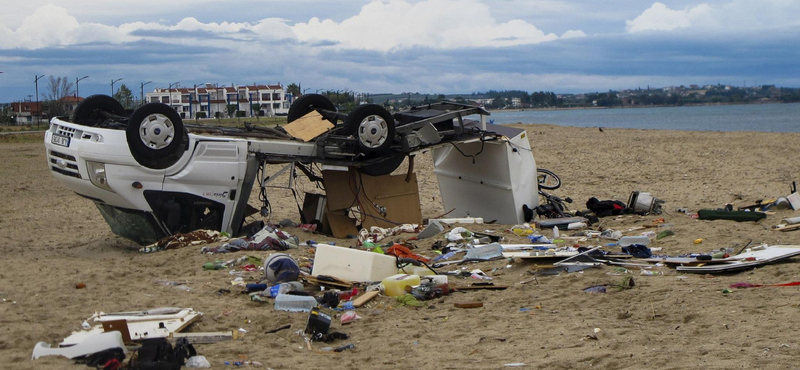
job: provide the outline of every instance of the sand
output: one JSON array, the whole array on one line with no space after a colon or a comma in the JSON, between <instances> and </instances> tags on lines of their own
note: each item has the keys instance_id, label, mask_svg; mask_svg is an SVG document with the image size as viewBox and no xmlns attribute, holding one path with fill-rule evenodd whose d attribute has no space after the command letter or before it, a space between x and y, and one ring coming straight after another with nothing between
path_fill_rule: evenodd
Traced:
<instances>
[{"instance_id":1,"label":"sand","mask_svg":"<svg viewBox=\"0 0 800 370\"><path fill-rule=\"evenodd\" d=\"M59 357L30 361L31 350L38 341L59 342L95 311L116 312L167 306L191 307L205 314L203 320L189 328L193 331L247 330L243 339L196 347L218 369L225 361L254 360L276 369L387 369L410 368L430 369L503 368L505 364L524 363L526 368L794 368L800 348L795 331L800 325L796 287L744 289L726 295L721 291L736 282L771 284L800 280L800 259L728 275L683 275L665 267L654 269L664 276L641 276L635 268L629 270L637 285L633 289L599 294L582 293L584 287L621 281L625 276L609 265L579 273L538 277L537 282L518 284L531 278L533 263L498 261L469 266L487 271L495 283L511 286L506 291L475 291L426 302L423 308L404 307L382 296L357 312L363 318L343 328L337 321L333 327L352 336L333 345L354 344L356 348L340 353L319 352L329 344L315 343L311 352L295 332L305 326L306 314L275 312L270 304L252 303L233 286L227 271L202 271L202 263L245 255L241 253L218 256L202 255L198 247L148 254L134 252L132 243L112 234L93 204L66 189L48 172L43 144L2 144L0 227L5 237L0 290L0 367L7 369L37 369L86 368ZM699 221L673 211L677 208L717 208L729 203L740 206L789 194L790 184L800 172L797 147L800 134L736 132L697 132L575 128L546 125L526 125L538 166L558 172L565 185L552 193L576 199L575 209L591 197L626 201L632 190L646 191L666 201L662 216L603 218L602 226L621 230L664 217L676 235L652 243L665 254L700 252L747 243L800 244L800 232L780 233L769 229L783 217L798 216L798 212L782 210L760 222ZM417 159L424 218L443 213L429 155ZM274 220L299 219L288 191L273 192ZM288 228L302 240L333 241L340 245L354 245L352 240L337 240ZM511 243L525 240L504 231L510 225L493 225L473 228L495 230ZM188 282L189 292L152 283L156 278ZM454 308L454 302L481 301L485 306L475 309ZM432 240L418 242L419 253L430 255ZM292 323L292 329L269 335L264 331ZM311 257L307 248L290 252L297 257ZM232 289L233 294L217 295L220 288ZM258 273L244 274L248 280L258 280ZM78 282L86 283L86 289L74 289ZM474 281L451 279L457 285ZM270 252L254 252L263 258Z\"/></svg>"}]
</instances>

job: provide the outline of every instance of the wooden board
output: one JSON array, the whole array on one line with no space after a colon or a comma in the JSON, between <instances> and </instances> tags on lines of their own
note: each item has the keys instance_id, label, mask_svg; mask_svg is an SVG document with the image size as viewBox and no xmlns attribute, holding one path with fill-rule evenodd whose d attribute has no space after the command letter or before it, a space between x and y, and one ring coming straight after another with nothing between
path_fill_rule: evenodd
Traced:
<instances>
[{"instance_id":1,"label":"wooden board","mask_svg":"<svg viewBox=\"0 0 800 370\"><path fill-rule=\"evenodd\" d=\"M128 326L127 321L123 319L124 320L116 320L103 322L102 324L104 332L117 331L121 332L123 342L127 344L132 342Z\"/></svg>"},{"instance_id":2,"label":"wooden board","mask_svg":"<svg viewBox=\"0 0 800 370\"><path fill-rule=\"evenodd\" d=\"M380 294L379 293L378 291L371 291L365 293L357 298L353 301L353 306L358 308L365 304Z\"/></svg>"},{"instance_id":3,"label":"wooden board","mask_svg":"<svg viewBox=\"0 0 800 370\"><path fill-rule=\"evenodd\" d=\"M284 126L284 130L292 136L305 142L309 142L322 134L333 128L334 126L330 121L326 120L316 111L313 111Z\"/></svg>"},{"instance_id":4,"label":"wooden board","mask_svg":"<svg viewBox=\"0 0 800 370\"><path fill-rule=\"evenodd\" d=\"M339 287L348 289L352 289L353 283L342 280L331 281L325 280L321 280L316 277L309 275L300 275L300 279L312 284L321 285L325 285Z\"/></svg>"},{"instance_id":5,"label":"wooden board","mask_svg":"<svg viewBox=\"0 0 800 370\"><path fill-rule=\"evenodd\" d=\"M794 224L796 225L791 225L778 228L775 228L775 230L784 232L797 230L800 229L800 224Z\"/></svg>"}]
</instances>

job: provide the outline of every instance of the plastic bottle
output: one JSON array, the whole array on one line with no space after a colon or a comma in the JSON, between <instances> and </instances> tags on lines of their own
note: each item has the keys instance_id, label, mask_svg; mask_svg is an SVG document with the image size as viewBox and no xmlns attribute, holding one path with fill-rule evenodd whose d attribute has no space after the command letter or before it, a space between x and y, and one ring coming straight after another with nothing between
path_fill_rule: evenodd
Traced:
<instances>
[{"instance_id":1,"label":"plastic bottle","mask_svg":"<svg viewBox=\"0 0 800 370\"><path fill-rule=\"evenodd\" d=\"M268 288L265 292L269 297L274 298L279 295L294 291L300 291L304 290L304 286L299 282L294 281L292 282L288 282L275 285Z\"/></svg>"},{"instance_id":2,"label":"plastic bottle","mask_svg":"<svg viewBox=\"0 0 800 370\"><path fill-rule=\"evenodd\" d=\"M219 270L227 268L223 263L223 261L217 261L213 262L208 262L203 265L203 270Z\"/></svg>"},{"instance_id":3,"label":"plastic bottle","mask_svg":"<svg viewBox=\"0 0 800 370\"><path fill-rule=\"evenodd\" d=\"M434 262L442 260L446 260L452 257L456 254L455 251L453 251L434 257L433 260Z\"/></svg>"},{"instance_id":4,"label":"plastic bottle","mask_svg":"<svg viewBox=\"0 0 800 370\"><path fill-rule=\"evenodd\" d=\"M553 228L553 239L558 238L560 237L560 233L558 228L559 227L555 226Z\"/></svg>"},{"instance_id":5,"label":"plastic bottle","mask_svg":"<svg viewBox=\"0 0 800 370\"><path fill-rule=\"evenodd\" d=\"M276 310L292 312L309 312L318 304L316 299L311 296L305 296L286 294L279 294L275 299L274 309Z\"/></svg>"},{"instance_id":6,"label":"plastic bottle","mask_svg":"<svg viewBox=\"0 0 800 370\"><path fill-rule=\"evenodd\" d=\"M337 293L339 297L340 301L346 301L351 299L359 294L359 290L356 288L351 289L353 290L341 291L337 292Z\"/></svg>"},{"instance_id":7,"label":"plastic bottle","mask_svg":"<svg viewBox=\"0 0 800 370\"><path fill-rule=\"evenodd\" d=\"M583 229L587 227L587 224L583 222L576 222L568 224L567 230L578 230Z\"/></svg>"},{"instance_id":8,"label":"plastic bottle","mask_svg":"<svg viewBox=\"0 0 800 370\"><path fill-rule=\"evenodd\" d=\"M532 235L528 237L531 242L534 243L548 244L552 242L546 237L542 235Z\"/></svg>"},{"instance_id":9,"label":"plastic bottle","mask_svg":"<svg viewBox=\"0 0 800 370\"><path fill-rule=\"evenodd\" d=\"M406 286L412 286L420 284L420 277L416 275L398 274L396 275L390 276L382 280L382 284L384 287L385 294L392 297L401 296L407 293L405 290Z\"/></svg>"}]
</instances>

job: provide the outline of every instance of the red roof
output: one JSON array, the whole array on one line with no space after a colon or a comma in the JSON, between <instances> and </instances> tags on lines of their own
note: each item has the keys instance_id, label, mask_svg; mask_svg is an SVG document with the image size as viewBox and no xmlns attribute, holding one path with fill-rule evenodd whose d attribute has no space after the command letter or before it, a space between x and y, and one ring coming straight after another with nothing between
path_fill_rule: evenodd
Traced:
<instances>
[{"instance_id":1,"label":"red roof","mask_svg":"<svg viewBox=\"0 0 800 370\"><path fill-rule=\"evenodd\" d=\"M71 95L62 98L61 101L65 103L76 103L80 102L84 100L84 98L80 97L76 97Z\"/></svg>"}]
</instances>

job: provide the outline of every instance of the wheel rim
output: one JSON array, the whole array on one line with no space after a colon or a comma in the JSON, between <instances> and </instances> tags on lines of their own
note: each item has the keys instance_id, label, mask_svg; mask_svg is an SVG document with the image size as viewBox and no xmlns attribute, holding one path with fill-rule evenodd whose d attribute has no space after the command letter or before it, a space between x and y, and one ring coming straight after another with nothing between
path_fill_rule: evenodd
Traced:
<instances>
[{"instance_id":1,"label":"wheel rim","mask_svg":"<svg viewBox=\"0 0 800 370\"><path fill-rule=\"evenodd\" d=\"M162 114L152 114L148 116L141 122L139 131L141 141L148 147L154 149L162 149L168 146L173 141L175 134L175 129L171 120Z\"/></svg>"},{"instance_id":2,"label":"wheel rim","mask_svg":"<svg viewBox=\"0 0 800 370\"><path fill-rule=\"evenodd\" d=\"M358 131L359 139L362 145L368 148L377 148L383 145L386 141L388 137L389 131L388 123L379 115L370 115L363 119L360 124Z\"/></svg>"}]
</instances>

